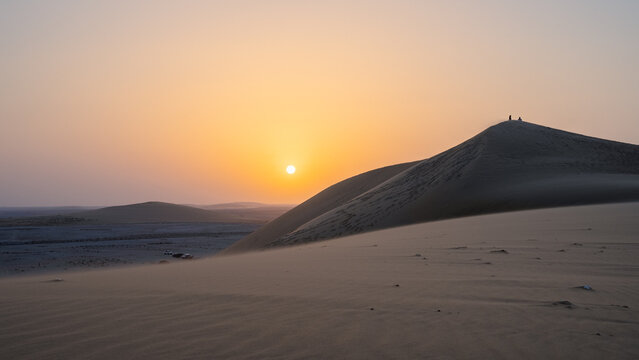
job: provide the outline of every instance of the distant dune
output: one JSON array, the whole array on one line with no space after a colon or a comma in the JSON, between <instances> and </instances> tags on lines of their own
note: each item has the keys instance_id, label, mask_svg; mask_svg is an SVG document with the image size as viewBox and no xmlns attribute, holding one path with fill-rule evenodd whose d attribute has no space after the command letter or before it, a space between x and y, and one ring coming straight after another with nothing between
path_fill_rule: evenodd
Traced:
<instances>
[{"instance_id":1,"label":"distant dune","mask_svg":"<svg viewBox=\"0 0 639 360\"><path fill-rule=\"evenodd\" d=\"M536 208L639 200L639 146L589 137L520 121L506 121L491 127L463 143L429 159L377 169L337 183L254 232L228 248L222 253L233 253L332 238L362 232L427 221L470 215Z\"/></svg>"},{"instance_id":2,"label":"distant dune","mask_svg":"<svg viewBox=\"0 0 639 360\"><path fill-rule=\"evenodd\" d=\"M110 207L73 213L72 216L102 223L135 223L158 222L206 222L241 223L265 223L281 215L292 207L262 205L258 207L233 207L208 210L189 206L158 202L148 202L136 204Z\"/></svg>"}]
</instances>

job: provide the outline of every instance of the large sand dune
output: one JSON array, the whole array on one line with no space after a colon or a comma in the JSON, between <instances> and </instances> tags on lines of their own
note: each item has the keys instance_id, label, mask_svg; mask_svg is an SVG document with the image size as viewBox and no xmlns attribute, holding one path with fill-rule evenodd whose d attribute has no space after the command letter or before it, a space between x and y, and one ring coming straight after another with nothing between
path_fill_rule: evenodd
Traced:
<instances>
[{"instance_id":1,"label":"large sand dune","mask_svg":"<svg viewBox=\"0 0 639 360\"><path fill-rule=\"evenodd\" d=\"M320 193L226 249L225 254L332 238L362 232L438 219L522 209L639 200L639 146L594 138L518 121L506 121L491 127L465 142L434 157L418 162L402 164L365 173L339 183Z\"/></svg>"},{"instance_id":2,"label":"large sand dune","mask_svg":"<svg viewBox=\"0 0 639 360\"><path fill-rule=\"evenodd\" d=\"M0 279L0 358L12 359L428 359L639 359L639 203L629 203L545 209L478 216L419 224L378 231L318 243L175 264L43 276ZM579 287L589 285L592 291Z\"/></svg>"}]
</instances>

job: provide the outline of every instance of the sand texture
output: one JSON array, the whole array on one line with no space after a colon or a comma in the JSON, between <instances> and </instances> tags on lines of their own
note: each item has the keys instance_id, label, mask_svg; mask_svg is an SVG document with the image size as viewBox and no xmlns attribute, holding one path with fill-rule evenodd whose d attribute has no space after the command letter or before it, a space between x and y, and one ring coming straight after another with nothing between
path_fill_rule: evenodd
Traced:
<instances>
[{"instance_id":1,"label":"sand texture","mask_svg":"<svg viewBox=\"0 0 639 360\"><path fill-rule=\"evenodd\" d=\"M518 121L506 121L491 127L465 142L434 157L418 162L403 164L366 173L339 183L319 194L226 249L225 254L307 242L397 226L454 217L535 208L639 200L639 146L594 138ZM369 186L354 186L346 192L336 190L357 182ZM368 180L381 171L385 171L384 176Z\"/></svg>"},{"instance_id":2,"label":"sand texture","mask_svg":"<svg viewBox=\"0 0 639 360\"><path fill-rule=\"evenodd\" d=\"M631 203L555 208L477 216L398 227L303 245L174 264L29 277L0 279L0 345L5 359L187 359L379 359L638 359L639 351L639 203Z\"/></svg>"}]
</instances>

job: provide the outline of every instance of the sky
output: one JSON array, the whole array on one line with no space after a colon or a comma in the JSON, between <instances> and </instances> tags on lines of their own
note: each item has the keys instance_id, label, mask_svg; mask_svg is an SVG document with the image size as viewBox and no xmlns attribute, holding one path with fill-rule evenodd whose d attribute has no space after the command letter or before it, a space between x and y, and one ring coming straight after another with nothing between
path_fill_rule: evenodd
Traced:
<instances>
[{"instance_id":1,"label":"sky","mask_svg":"<svg viewBox=\"0 0 639 360\"><path fill-rule=\"evenodd\" d=\"M512 114L531 122L588 135L637 144L639 140L639 40L639 1L426 1L393 0L389 1L38 1L0 1L0 206L114 205L150 201L199 204L239 201L299 203L340 180L381 166L428 158L465 140ZM294 175L286 172L288 164L297 167Z\"/></svg>"}]
</instances>

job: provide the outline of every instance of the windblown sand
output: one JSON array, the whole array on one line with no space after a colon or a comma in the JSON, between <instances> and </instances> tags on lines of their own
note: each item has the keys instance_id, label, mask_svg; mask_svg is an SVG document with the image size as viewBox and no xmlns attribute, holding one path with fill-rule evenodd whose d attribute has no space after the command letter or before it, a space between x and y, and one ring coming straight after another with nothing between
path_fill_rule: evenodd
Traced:
<instances>
[{"instance_id":1,"label":"windblown sand","mask_svg":"<svg viewBox=\"0 0 639 360\"><path fill-rule=\"evenodd\" d=\"M639 351L639 202L526 211L471 217L394 228L295 247L201 260L187 263L32 277L19 277L0 279L0 333L1 359L106 359L175 358L204 359L330 358L537 359L638 359ZM592 291L577 287L591 285ZM49 281L59 276L64 281Z\"/></svg>"}]
</instances>

